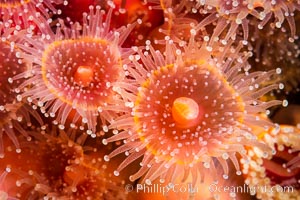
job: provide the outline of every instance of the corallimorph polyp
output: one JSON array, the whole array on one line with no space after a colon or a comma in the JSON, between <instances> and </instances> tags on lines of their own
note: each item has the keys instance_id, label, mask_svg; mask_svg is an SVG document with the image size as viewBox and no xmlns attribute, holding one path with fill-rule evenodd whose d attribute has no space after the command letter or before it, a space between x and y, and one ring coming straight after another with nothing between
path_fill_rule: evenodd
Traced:
<instances>
[{"instance_id":1,"label":"corallimorph polyp","mask_svg":"<svg viewBox=\"0 0 300 200\"><path fill-rule=\"evenodd\" d=\"M245 146L256 146L262 148L267 155L269 148L258 142L249 125L266 127L274 125L260 118L256 113L265 112L266 108L279 103L279 101L262 102L258 98L273 89L278 88L276 84L268 85L263 83L276 73L274 71L249 73L243 70L249 66L246 61L248 52L239 52L241 45L235 48L231 46L216 46L208 51L206 47L207 43L198 44L192 38L187 45L180 49L170 40L166 41L166 50L163 54L153 49L151 45L146 45L146 51L140 51L132 60L135 68L127 68L137 83L135 87L127 88L137 95L133 100L132 112L115 120L110 127L121 130L119 134L103 140L104 144L118 140L125 139L124 144L105 157L107 161L111 158L124 152L128 156L122 163L115 172L115 176L125 167L137 159L143 156L140 170L129 178L133 181L145 175L142 181L148 183L158 178L173 182L174 178L185 178L189 173L193 174L194 181L205 170L215 171L215 161L219 161L224 170L224 178L228 178L228 167L227 160L231 160L236 168L237 174L241 174L238 164L236 154L245 155Z\"/></svg>"},{"instance_id":2,"label":"corallimorph polyp","mask_svg":"<svg viewBox=\"0 0 300 200\"><path fill-rule=\"evenodd\" d=\"M31 138L30 140L23 137L18 137L22 148L22 152L18 153L13 149L15 149L10 140L5 137L5 157L0 159L0 200L25 199L61 199L79 200L86 199L125 200L127 195L124 190L124 177L121 176L117 177L113 176L114 162L106 163L102 160L104 148L95 149L90 146L82 146L75 143L68 137L68 133L58 129L56 126L48 127L43 125L42 129L27 131ZM8 196L12 198L2 198Z\"/></svg>"},{"instance_id":3,"label":"corallimorph polyp","mask_svg":"<svg viewBox=\"0 0 300 200\"><path fill-rule=\"evenodd\" d=\"M26 91L22 94L23 98L27 97L28 100L36 103L47 116L56 117L57 122L63 127L69 115L75 110L76 112L71 121L74 126L80 120L88 126L89 134L95 133L99 113L103 124L106 120L110 121L119 108L119 96L118 91L121 90L117 83L122 81L125 77L125 72L121 66L127 62L130 51L124 50L119 46L123 43L133 26L123 27L111 32L109 29L112 9L107 14L98 7L95 9L91 6L89 15L84 15L82 30L78 24L74 24L70 30L61 23L62 28L58 29L56 35L52 34L50 29L44 33L45 38L38 40L34 38L25 38L27 45L22 46L27 53L23 57L34 62L34 68L31 72L33 76L24 83L21 87L32 84L32 88ZM21 74L15 78L21 77Z\"/></svg>"},{"instance_id":4,"label":"corallimorph polyp","mask_svg":"<svg viewBox=\"0 0 300 200\"><path fill-rule=\"evenodd\" d=\"M41 14L49 19L49 15L48 11L53 13L58 14L62 11L57 10L52 4L63 4L65 5L69 3L65 0L8 0L10 1L5 0L1 0L0 3L0 11L1 19L6 23L9 21L13 21L15 25L21 26L24 27L29 28L30 24L30 22L35 22L36 26L40 26L40 22L38 19Z\"/></svg>"},{"instance_id":5,"label":"corallimorph polyp","mask_svg":"<svg viewBox=\"0 0 300 200\"><path fill-rule=\"evenodd\" d=\"M206 18L199 23L197 29L201 29L205 26L214 22L218 22L211 37L211 41L210 46L213 41L220 39L218 38L225 34L225 36L222 40L223 42L227 42L229 38L235 38L239 27L242 27L243 31L244 41L246 44L249 33L249 29L248 25L252 15L253 16L261 21L257 25L261 30L265 26L267 22L272 21L272 17L277 28L281 28L286 19L291 30L291 40L294 40L296 33L296 28L294 18L294 14L296 10L300 10L300 2L296 0L287 1L285 0L279 0L275 1L269 0L264 1L260 0L255 1L249 0L223 0L219 1L209 0L204 1L190 0L192 1L186 0L185 1L186 6L194 13L199 12L203 14L209 14Z\"/></svg>"},{"instance_id":6,"label":"corallimorph polyp","mask_svg":"<svg viewBox=\"0 0 300 200\"><path fill-rule=\"evenodd\" d=\"M18 152L20 151L20 146L17 138L15 133L18 132L26 136L28 136L26 132L22 127L21 123L24 122L29 126L31 125L30 118L30 112L38 122L42 125L42 120L32 108L19 100L18 96L14 91L15 88L24 81L24 79L20 79L14 82L13 83L12 77L19 73L23 73L28 70L29 64L24 61L18 57L18 49L16 45L14 40L12 39L13 35L12 36L13 29L8 28L3 30L3 34L0 34L2 41L0 41L0 69L1 73L0 80L0 158L4 156L3 135L5 134L12 140L16 147Z\"/></svg>"},{"instance_id":7,"label":"corallimorph polyp","mask_svg":"<svg viewBox=\"0 0 300 200\"><path fill-rule=\"evenodd\" d=\"M17 58L15 54L16 52L14 48L10 42L6 41L7 42L0 42L0 52L1 50L0 59L1 59L0 64L0 68L3 75L0 76L0 116L0 140L1 144L0 147L0 151L1 157L3 153L3 147L2 140L3 132L7 134L15 143L18 148L19 145L15 135L11 127L13 122L11 121L17 120L16 114L18 110L22 105L22 103L17 102L16 98L16 94L12 93L13 85L9 84L7 77L11 77L15 75L15 73L19 73L23 72L27 70L27 63L17 63L22 60Z\"/></svg>"}]
</instances>

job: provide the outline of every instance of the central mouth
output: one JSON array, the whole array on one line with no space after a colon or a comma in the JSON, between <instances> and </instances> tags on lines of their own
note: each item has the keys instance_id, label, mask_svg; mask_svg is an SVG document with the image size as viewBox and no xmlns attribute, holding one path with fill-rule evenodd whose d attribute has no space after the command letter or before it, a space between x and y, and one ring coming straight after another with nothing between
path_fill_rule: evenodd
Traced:
<instances>
[{"instance_id":1,"label":"central mouth","mask_svg":"<svg viewBox=\"0 0 300 200\"><path fill-rule=\"evenodd\" d=\"M191 98L185 97L179 97L173 102L172 111L172 115L174 120L178 126L184 128L188 128L194 126L200 122L198 122L202 117L203 113L203 109L198 105L198 103Z\"/></svg>"}]
</instances>

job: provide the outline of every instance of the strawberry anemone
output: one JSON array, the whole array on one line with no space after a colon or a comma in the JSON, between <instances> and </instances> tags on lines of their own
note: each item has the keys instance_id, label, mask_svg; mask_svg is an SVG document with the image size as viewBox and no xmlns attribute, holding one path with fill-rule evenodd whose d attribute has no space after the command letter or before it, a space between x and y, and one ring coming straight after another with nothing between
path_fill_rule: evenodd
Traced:
<instances>
[{"instance_id":1,"label":"strawberry anemone","mask_svg":"<svg viewBox=\"0 0 300 200\"><path fill-rule=\"evenodd\" d=\"M108 161L116 155L124 153L128 156L115 171L115 175L119 175L120 171L134 161L141 157L140 170L129 178L133 181L143 176L142 182L150 183L157 178L171 182L176 178L180 177L184 179L189 173L193 174L194 180L207 170L215 171L215 161L222 164L224 171L223 178L228 178L228 159L233 162L237 170L237 174L241 174L237 158L237 153L245 157L245 146L258 146L267 154L268 148L257 140L250 125L270 127L275 125L259 118L256 113L265 112L267 108L281 102L276 100L267 102L259 101L259 97L273 89L278 89L277 84L262 84L268 79L274 75L276 71L250 73L242 70L249 66L246 61L249 53L239 51L243 44L237 47L229 46L216 46L208 51L206 42L196 43L192 37L188 44L181 48L174 44L172 40L167 40L166 49L164 53L154 50L149 41L145 51L140 50L137 55L131 57L133 67L128 66L128 70L135 81L132 85L127 85L127 90L132 92L130 102L125 102L129 108L128 112L113 121L110 127L117 129L114 136L103 140L104 144L120 140L125 141L122 145L103 158Z\"/></svg>"},{"instance_id":2,"label":"strawberry anemone","mask_svg":"<svg viewBox=\"0 0 300 200\"><path fill-rule=\"evenodd\" d=\"M122 111L123 107L120 100L122 87L117 83L122 81L126 77L126 72L122 66L128 64L128 58L131 53L131 49L126 49L121 47L134 25L131 25L114 30L110 30L110 23L112 12L111 8L107 13L99 7L94 8L91 5L89 14L85 13L83 19L83 25L73 24L71 28L67 28L62 21L54 35L49 26L45 28L43 34L45 37L34 36L28 37L21 35L20 38L27 42L19 47L25 51L20 56L32 63L33 68L25 72L31 76L22 84L18 88L21 92L20 97L23 98L39 107L41 111L45 116L55 118L55 122L62 128L66 125L66 121L71 121L70 126L74 127L81 122L88 127L87 133L95 137L96 127L100 125L99 121L103 124L113 119L118 112ZM25 77L22 73L15 76L14 80ZM29 85L30 89L24 90Z\"/></svg>"}]
</instances>

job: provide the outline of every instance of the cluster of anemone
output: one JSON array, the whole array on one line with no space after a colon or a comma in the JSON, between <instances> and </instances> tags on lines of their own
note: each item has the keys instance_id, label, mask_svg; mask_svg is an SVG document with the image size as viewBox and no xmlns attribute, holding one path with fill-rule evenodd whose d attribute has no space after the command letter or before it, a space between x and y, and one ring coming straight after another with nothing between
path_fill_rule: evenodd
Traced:
<instances>
[{"instance_id":1,"label":"cluster of anemone","mask_svg":"<svg viewBox=\"0 0 300 200\"><path fill-rule=\"evenodd\" d=\"M298 91L299 57L299 39L297 26L300 1L244 1L148 0L109 1L17 0L0 2L0 71L0 169L0 199L149 199L174 199L176 195L182 199L243 199L255 194L257 199L297 199L299 195L300 167L300 134L297 117L293 116L293 126L279 125L272 121L272 113L288 106L287 96L291 90ZM293 191L277 190L273 193L261 190L225 193L227 191L215 193L208 188L211 184L218 185L222 188L245 184L249 187L264 186L269 190L273 188L288 188ZM172 187L179 184L190 184L196 191L174 191L166 195L142 193L138 189L142 183L146 187ZM84 11L81 18L76 18L75 12ZM291 81L291 87L284 86Z\"/></svg>"}]
</instances>

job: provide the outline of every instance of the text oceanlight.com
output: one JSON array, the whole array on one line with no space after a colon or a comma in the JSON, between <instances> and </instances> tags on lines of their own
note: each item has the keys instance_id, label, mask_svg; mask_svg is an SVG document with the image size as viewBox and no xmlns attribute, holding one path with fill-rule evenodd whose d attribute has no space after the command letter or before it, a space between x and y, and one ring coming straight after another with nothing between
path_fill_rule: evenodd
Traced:
<instances>
[{"instance_id":1,"label":"text oceanlight.com","mask_svg":"<svg viewBox=\"0 0 300 200\"><path fill-rule=\"evenodd\" d=\"M290 193L294 192L294 188L291 186L282 186L278 185L270 186L262 185L250 186L246 184L244 184L240 186L221 186L217 184L213 183L214 184L209 185L209 191L213 193L248 193L253 195L257 193L257 192L266 193Z\"/></svg>"},{"instance_id":2,"label":"text oceanlight.com","mask_svg":"<svg viewBox=\"0 0 300 200\"><path fill-rule=\"evenodd\" d=\"M291 186L281 186L277 185L273 186L260 185L254 186L250 186L246 184L237 186L229 185L218 185L217 183L213 183L209 185L194 186L190 183L183 184L174 184L170 183L166 185L164 184L150 184L152 185L144 184L138 184L135 186L128 184L124 187L127 192L146 193L159 193L164 195L170 192L177 193L200 193L206 190L212 193L231 193L229 194L247 193L253 195L258 192L263 193L290 193L294 192L294 188Z\"/></svg>"}]
</instances>

